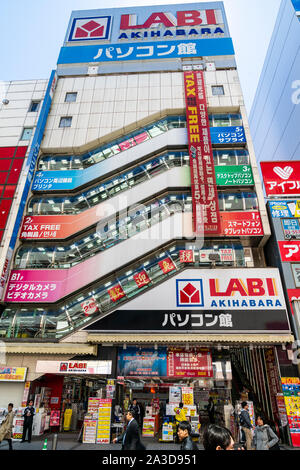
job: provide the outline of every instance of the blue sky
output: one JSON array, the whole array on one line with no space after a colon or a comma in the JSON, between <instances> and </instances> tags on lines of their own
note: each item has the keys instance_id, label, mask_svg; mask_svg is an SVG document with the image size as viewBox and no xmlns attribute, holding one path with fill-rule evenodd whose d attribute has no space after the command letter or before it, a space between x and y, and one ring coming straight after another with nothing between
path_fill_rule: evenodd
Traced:
<instances>
[{"instance_id":1,"label":"blue sky","mask_svg":"<svg viewBox=\"0 0 300 470\"><path fill-rule=\"evenodd\" d=\"M184 5L184 1L142 0L11 0L2 0L0 10L2 19L0 31L1 56L0 73L0 79L4 81L48 78L52 69L56 67L56 63L60 48L63 42L70 15L72 10L94 9L116 7L169 4L177 4ZM247 109L249 114L268 46L275 23L281 0L224 0L229 27L234 44L239 72ZM186 1L191 4L191 0Z\"/></svg>"}]
</instances>

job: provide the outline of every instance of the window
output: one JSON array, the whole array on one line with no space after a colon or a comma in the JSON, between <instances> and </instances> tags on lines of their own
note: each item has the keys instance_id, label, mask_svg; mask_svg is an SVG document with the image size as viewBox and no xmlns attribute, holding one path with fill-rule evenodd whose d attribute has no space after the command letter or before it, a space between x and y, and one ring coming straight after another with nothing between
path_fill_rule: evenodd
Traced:
<instances>
[{"instance_id":1,"label":"window","mask_svg":"<svg viewBox=\"0 0 300 470\"><path fill-rule=\"evenodd\" d=\"M59 127L63 128L66 127L71 127L72 119L72 117L61 117Z\"/></svg>"},{"instance_id":2,"label":"window","mask_svg":"<svg viewBox=\"0 0 300 470\"><path fill-rule=\"evenodd\" d=\"M26 140L30 140L33 133L33 128L24 128L23 131L21 138L21 140L25 141Z\"/></svg>"},{"instance_id":3,"label":"window","mask_svg":"<svg viewBox=\"0 0 300 470\"><path fill-rule=\"evenodd\" d=\"M65 98L65 102L76 102L77 96L77 92L67 92Z\"/></svg>"},{"instance_id":4,"label":"window","mask_svg":"<svg viewBox=\"0 0 300 470\"><path fill-rule=\"evenodd\" d=\"M37 112L39 110L40 102L41 101L32 101L29 108L29 112Z\"/></svg>"},{"instance_id":5,"label":"window","mask_svg":"<svg viewBox=\"0 0 300 470\"><path fill-rule=\"evenodd\" d=\"M223 95L225 94L224 91L224 87L222 86L212 86L212 94L215 96Z\"/></svg>"}]
</instances>

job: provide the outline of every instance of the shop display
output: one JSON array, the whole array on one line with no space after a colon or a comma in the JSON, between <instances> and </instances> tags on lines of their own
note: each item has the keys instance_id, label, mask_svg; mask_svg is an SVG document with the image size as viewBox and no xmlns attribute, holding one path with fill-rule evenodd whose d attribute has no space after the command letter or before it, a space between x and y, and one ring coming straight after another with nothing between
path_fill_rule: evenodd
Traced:
<instances>
[{"instance_id":1,"label":"shop display","mask_svg":"<svg viewBox=\"0 0 300 470\"><path fill-rule=\"evenodd\" d=\"M43 434L45 429L46 414L42 408L41 408L38 413L35 414L33 418L33 422L32 433L33 436L39 436Z\"/></svg>"},{"instance_id":2,"label":"shop display","mask_svg":"<svg viewBox=\"0 0 300 470\"><path fill-rule=\"evenodd\" d=\"M300 378L287 377L287 378L282 377L282 386L284 399L290 432L292 442L295 447L300 447Z\"/></svg>"},{"instance_id":3,"label":"shop display","mask_svg":"<svg viewBox=\"0 0 300 470\"><path fill-rule=\"evenodd\" d=\"M162 428L162 441L173 441L173 424L168 422L164 422Z\"/></svg>"},{"instance_id":4,"label":"shop display","mask_svg":"<svg viewBox=\"0 0 300 470\"><path fill-rule=\"evenodd\" d=\"M23 414L24 410L23 408L19 408L16 410L14 410L15 412L14 420L13 421L12 438L15 440L20 440L22 439L23 431L24 419Z\"/></svg>"},{"instance_id":5,"label":"shop display","mask_svg":"<svg viewBox=\"0 0 300 470\"><path fill-rule=\"evenodd\" d=\"M112 399L100 399L99 403L98 420L97 432L96 443L101 444L110 443L110 435L111 417Z\"/></svg>"}]
</instances>

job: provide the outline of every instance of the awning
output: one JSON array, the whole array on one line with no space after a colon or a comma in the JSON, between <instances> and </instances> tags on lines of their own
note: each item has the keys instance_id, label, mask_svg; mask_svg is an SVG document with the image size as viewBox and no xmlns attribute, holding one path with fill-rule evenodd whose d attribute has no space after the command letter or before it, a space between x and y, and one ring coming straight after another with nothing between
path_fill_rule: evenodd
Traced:
<instances>
[{"instance_id":1,"label":"awning","mask_svg":"<svg viewBox=\"0 0 300 470\"><path fill-rule=\"evenodd\" d=\"M88 343L105 344L125 344L173 344L180 345L178 344L215 343L245 344L249 343L253 344L268 345L280 344L294 342L294 337L290 334L234 334L222 335L178 334L125 334L88 334Z\"/></svg>"},{"instance_id":2,"label":"awning","mask_svg":"<svg viewBox=\"0 0 300 470\"><path fill-rule=\"evenodd\" d=\"M84 344L68 343L45 343L15 342L0 342L0 353L13 354L36 354L43 355L41 354L58 355L97 355L97 346L95 345Z\"/></svg>"}]
</instances>

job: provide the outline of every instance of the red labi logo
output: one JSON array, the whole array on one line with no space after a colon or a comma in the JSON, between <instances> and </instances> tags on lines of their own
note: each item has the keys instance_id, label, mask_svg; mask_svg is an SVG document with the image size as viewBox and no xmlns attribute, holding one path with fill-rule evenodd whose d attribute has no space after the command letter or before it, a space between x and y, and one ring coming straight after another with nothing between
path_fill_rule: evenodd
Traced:
<instances>
[{"instance_id":1,"label":"red labi logo","mask_svg":"<svg viewBox=\"0 0 300 470\"><path fill-rule=\"evenodd\" d=\"M77 27L75 35L75 38L99 37L102 37L104 32L104 25L101 26L98 22L96 22L92 20L79 27Z\"/></svg>"},{"instance_id":2,"label":"red labi logo","mask_svg":"<svg viewBox=\"0 0 300 470\"><path fill-rule=\"evenodd\" d=\"M196 303L196 304L200 303L200 296L199 289L197 289L190 283L188 283L180 292L180 303L189 303L193 304Z\"/></svg>"}]
</instances>

